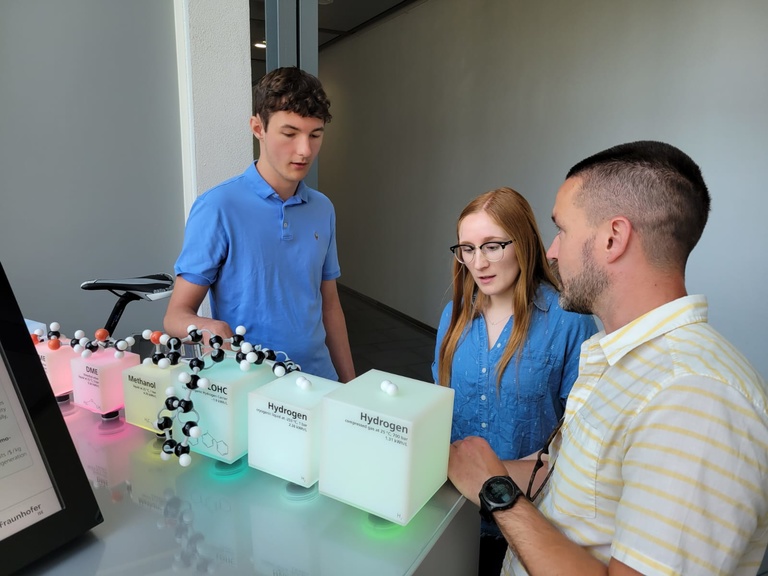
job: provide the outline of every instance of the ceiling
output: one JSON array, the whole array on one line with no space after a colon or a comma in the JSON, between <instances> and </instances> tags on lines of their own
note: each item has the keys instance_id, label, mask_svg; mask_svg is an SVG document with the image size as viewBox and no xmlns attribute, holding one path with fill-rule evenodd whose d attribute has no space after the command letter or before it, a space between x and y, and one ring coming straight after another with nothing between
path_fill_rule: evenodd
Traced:
<instances>
[{"instance_id":1,"label":"ceiling","mask_svg":"<svg viewBox=\"0 0 768 576\"><path fill-rule=\"evenodd\" d=\"M318 0L318 41L320 50L341 39L354 33L378 20L415 1L416 0L330 0ZM254 82L266 72L266 50L262 48L257 48L253 45L266 39L265 31L264 0L250 0L251 55L253 78Z\"/></svg>"}]
</instances>

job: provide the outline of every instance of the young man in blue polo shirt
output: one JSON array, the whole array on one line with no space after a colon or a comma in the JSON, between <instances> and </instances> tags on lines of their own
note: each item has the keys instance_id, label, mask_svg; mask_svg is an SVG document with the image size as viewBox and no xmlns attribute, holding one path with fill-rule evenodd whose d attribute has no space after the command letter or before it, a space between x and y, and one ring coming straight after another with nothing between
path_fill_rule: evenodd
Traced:
<instances>
[{"instance_id":1,"label":"young man in blue polo shirt","mask_svg":"<svg viewBox=\"0 0 768 576\"><path fill-rule=\"evenodd\" d=\"M285 353L307 373L345 383L355 377L343 311L340 304L335 280L340 276L335 234L335 211L329 199L303 182L322 145L325 124L331 121L330 104L318 79L297 68L279 68L264 76L254 88L251 130L260 143L260 157L240 175L223 182L200 196L193 205L187 223L183 247L175 267L176 281L163 324L168 334L184 337L192 324L226 338L233 334L233 328L242 324L246 329L246 341ZM209 290L212 318L200 317L197 312Z\"/></svg>"}]
</instances>

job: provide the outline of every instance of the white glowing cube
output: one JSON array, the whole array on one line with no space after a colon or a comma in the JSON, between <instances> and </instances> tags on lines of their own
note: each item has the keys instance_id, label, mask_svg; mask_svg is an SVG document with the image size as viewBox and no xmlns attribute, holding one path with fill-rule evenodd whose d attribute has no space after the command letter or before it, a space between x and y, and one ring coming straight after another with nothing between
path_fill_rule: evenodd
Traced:
<instances>
[{"instance_id":1,"label":"white glowing cube","mask_svg":"<svg viewBox=\"0 0 768 576\"><path fill-rule=\"evenodd\" d=\"M309 487L317 482L319 475L319 455L321 428L321 402L324 396L343 385L338 382L299 372L292 372L250 393L248 397L248 462L250 466L304 487Z\"/></svg>"},{"instance_id":2,"label":"white glowing cube","mask_svg":"<svg viewBox=\"0 0 768 576\"><path fill-rule=\"evenodd\" d=\"M73 389L73 384L71 364L71 360L79 356L77 355L69 344L69 339L62 339L59 348L54 350L49 347L49 341L39 342L34 346L39 356L40 360L52 389L56 397L61 397L69 395Z\"/></svg>"},{"instance_id":3,"label":"white glowing cube","mask_svg":"<svg viewBox=\"0 0 768 576\"><path fill-rule=\"evenodd\" d=\"M175 387L180 373L187 371L187 364L182 364L161 368L153 363L145 364L143 363L123 371L123 385L125 422L156 433L160 432L155 425L159 412L163 409L166 396L166 388Z\"/></svg>"},{"instance_id":4,"label":"white glowing cube","mask_svg":"<svg viewBox=\"0 0 768 576\"><path fill-rule=\"evenodd\" d=\"M376 370L372 370L323 397L323 431L321 451L319 489L321 493L401 525L406 525L446 481L454 394L452 389Z\"/></svg>"},{"instance_id":5,"label":"white glowing cube","mask_svg":"<svg viewBox=\"0 0 768 576\"><path fill-rule=\"evenodd\" d=\"M272 381L276 378L268 364L251 365L249 370L243 371L235 360L229 357L223 361L201 371L200 376L208 379L210 383L207 389L201 388L193 391L190 397L199 417L196 421L201 430L200 437L188 439L192 452L213 458L230 465L247 454L248 446L248 394L257 388ZM195 419L189 412L174 419L173 438L180 442L185 438L181 430L182 423ZM175 383L178 398L185 398L188 391L183 383ZM162 415L168 415L166 410Z\"/></svg>"},{"instance_id":6,"label":"white glowing cube","mask_svg":"<svg viewBox=\"0 0 768 576\"><path fill-rule=\"evenodd\" d=\"M125 370L140 363L140 355L130 352L125 352L122 358L116 358L114 349L100 349L87 358L76 356L72 359L70 364L72 373L73 389L73 402L77 405L99 414L105 414L117 411L124 406L124 400L122 374Z\"/></svg>"}]
</instances>

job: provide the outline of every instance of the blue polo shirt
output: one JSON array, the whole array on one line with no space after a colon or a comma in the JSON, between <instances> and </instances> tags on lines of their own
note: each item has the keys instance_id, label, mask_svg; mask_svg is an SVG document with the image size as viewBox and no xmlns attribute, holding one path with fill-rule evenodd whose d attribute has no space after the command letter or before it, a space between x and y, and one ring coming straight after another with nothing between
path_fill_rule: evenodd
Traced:
<instances>
[{"instance_id":1,"label":"blue polo shirt","mask_svg":"<svg viewBox=\"0 0 768 576\"><path fill-rule=\"evenodd\" d=\"M301 182L295 194L284 202L264 180L253 163L242 174L224 182L198 197L193 205L187 222L183 248L175 266L175 273L193 284L210 287L211 316L227 322L233 328L242 324L246 329L246 341L285 353L300 365L304 372L332 380L338 379L325 343L326 335L322 320L321 281L337 279L340 273L335 236L335 212L331 201L324 195Z\"/></svg>"}]
</instances>

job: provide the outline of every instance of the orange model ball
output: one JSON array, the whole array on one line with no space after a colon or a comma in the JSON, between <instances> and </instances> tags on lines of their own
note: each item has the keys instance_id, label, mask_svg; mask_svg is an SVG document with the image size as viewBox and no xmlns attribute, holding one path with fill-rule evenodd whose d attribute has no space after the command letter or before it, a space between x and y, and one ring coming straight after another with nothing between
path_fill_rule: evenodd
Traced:
<instances>
[{"instance_id":1,"label":"orange model ball","mask_svg":"<svg viewBox=\"0 0 768 576\"><path fill-rule=\"evenodd\" d=\"M97 340L102 342L106 341L109 337L109 333L106 329L102 328L98 329L95 333L95 337Z\"/></svg>"}]
</instances>

